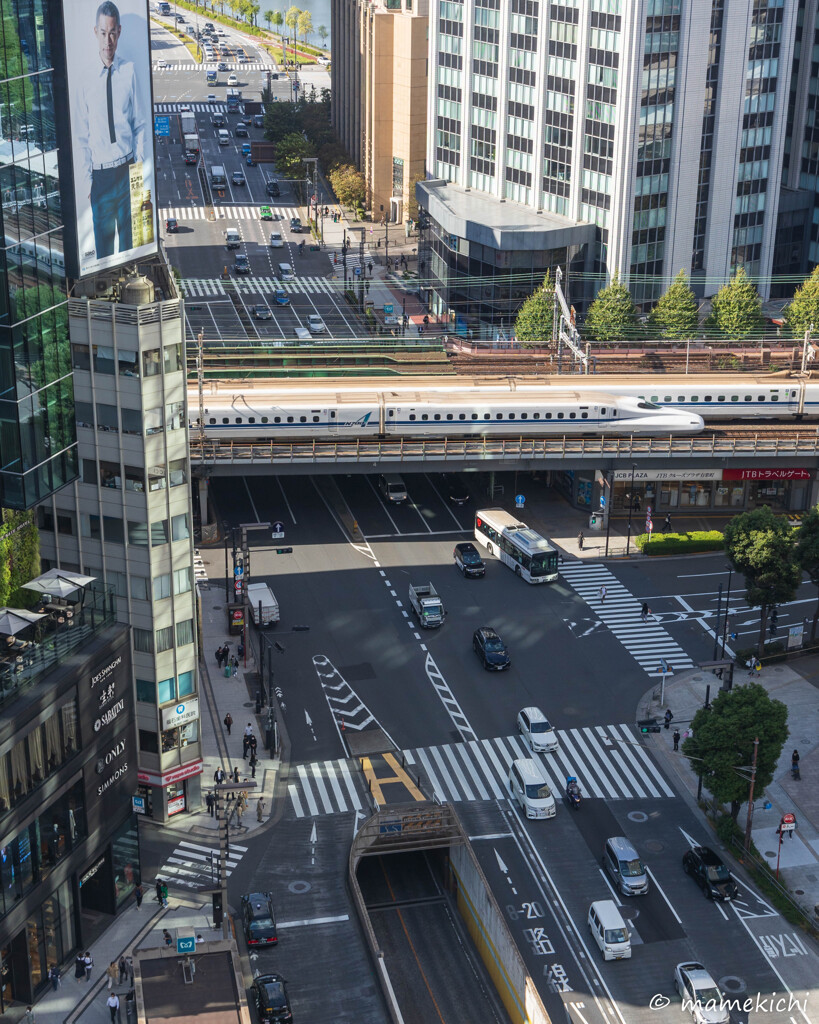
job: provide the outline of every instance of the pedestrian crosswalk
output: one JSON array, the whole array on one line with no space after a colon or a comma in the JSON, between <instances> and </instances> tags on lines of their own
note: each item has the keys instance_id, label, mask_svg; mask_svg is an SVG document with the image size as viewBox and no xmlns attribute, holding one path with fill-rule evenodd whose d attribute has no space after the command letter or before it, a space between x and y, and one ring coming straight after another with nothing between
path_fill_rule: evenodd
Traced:
<instances>
[{"instance_id":1,"label":"pedestrian crosswalk","mask_svg":"<svg viewBox=\"0 0 819 1024\"><path fill-rule=\"evenodd\" d=\"M152 70L187 71L196 71L203 72L207 70L216 70L218 62L209 62L200 64L195 62L163 62L161 58L152 61ZM262 62L239 62L226 60L229 70L220 74L239 73L250 71L263 71L272 70L272 67Z\"/></svg>"},{"instance_id":2,"label":"pedestrian crosswalk","mask_svg":"<svg viewBox=\"0 0 819 1024\"><path fill-rule=\"evenodd\" d=\"M204 845L183 840L177 846L167 860L157 871L157 877L168 883L170 890L175 886L194 889L212 886L218 882L219 856L219 846ZM248 847L236 844L231 840L226 861L226 874L228 878L238 866Z\"/></svg>"},{"instance_id":3,"label":"pedestrian crosswalk","mask_svg":"<svg viewBox=\"0 0 819 1024\"><path fill-rule=\"evenodd\" d=\"M362 265L360 254L360 250L358 246L352 246L347 250L346 259L346 268L349 273L354 273L355 269L364 266L369 270L375 263L375 259L372 253L369 249L365 249ZM340 247L334 249L328 247L327 254L337 273L343 273L344 263L343 255Z\"/></svg>"},{"instance_id":4,"label":"pedestrian crosswalk","mask_svg":"<svg viewBox=\"0 0 819 1024\"><path fill-rule=\"evenodd\" d=\"M189 109L184 112L203 113L212 114L217 112L226 113L226 103L222 102L214 101L212 102L184 104ZM178 103L156 103L154 106L154 114L178 114L182 113L181 108L183 104Z\"/></svg>"},{"instance_id":5,"label":"pedestrian crosswalk","mask_svg":"<svg viewBox=\"0 0 819 1024\"><path fill-rule=\"evenodd\" d=\"M626 587L604 566L598 563L563 562L559 573L587 604L597 617L621 643L649 676L659 677L665 672L677 672L694 667L694 661L651 615L644 622L641 615L642 601L632 595Z\"/></svg>"},{"instance_id":6,"label":"pedestrian crosswalk","mask_svg":"<svg viewBox=\"0 0 819 1024\"><path fill-rule=\"evenodd\" d=\"M288 294L313 294L319 292L335 295L339 295L339 284L331 279L316 277L297 277L293 280L284 283L275 278L250 275L246 277L232 277L230 286L241 293L258 294L268 294L282 289ZM222 296L226 294L225 281L219 278L205 279L183 279L180 284L186 296L195 297Z\"/></svg>"},{"instance_id":7,"label":"pedestrian crosswalk","mask_svg":"<svg viewBox=\"0 0 819 1024\"><path fill-rule=\"evenodd\" d=\"M217 221L243 220L261 220L260 206L234 205L221 204L212 208ZM174 218L178 220L207 220L210 214L207 208L199 206L160 208L160 219ZM271 211L279 221L284 221L293 215L294 207L270 207ZM265 222L273 228L276 222L275 220Z\"/></svg>"},{"instance_id":8,"label":"pedestrian crosswalk","mask_svg":"<svg viewBox=\"0 0 819 1024\"><path fill-rule=\"evenodd\" d=\"M557 731L559 746L556 752L534 756L540 760L552 790L557 796L564 790L566 776L572 775L578 779L584 796L613 800L675 797L675 793L642 745L635 729L625 724L577 728ZM448 802L458 802L500 799L509 796L508 771L512 760L533 757L531 751L518 735L404 750L404 763L417 767L420 775L428 780L429 795ZM367 809L363 785L356 760L335 760L299 765L287 790L296 817L312 816Z\"/></svg>"}]
</instances>

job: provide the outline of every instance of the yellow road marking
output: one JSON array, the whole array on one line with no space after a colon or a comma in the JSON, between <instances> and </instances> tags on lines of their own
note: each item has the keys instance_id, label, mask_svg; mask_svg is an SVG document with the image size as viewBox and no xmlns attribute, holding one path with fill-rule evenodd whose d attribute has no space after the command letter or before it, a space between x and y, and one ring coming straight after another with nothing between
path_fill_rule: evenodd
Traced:
<instances>
[{"instance_id":1,"label":"yellow road marking","mask_svg":"<svg viewBox=\"0 0 819 1024\"><path fill-rule=\"evenodd\" d=\"M371 790L378 804L383 806L386 802L381 787L386 784L393 783L402 783L414 800L421 803L427 799L413 781L409 775L399 763L393 754L386 752L383 756L386 763L395 774L391 776L380 777L375 773L370 757L361 757L362 768L367 779Z\"/></svg>"}]
</instances>

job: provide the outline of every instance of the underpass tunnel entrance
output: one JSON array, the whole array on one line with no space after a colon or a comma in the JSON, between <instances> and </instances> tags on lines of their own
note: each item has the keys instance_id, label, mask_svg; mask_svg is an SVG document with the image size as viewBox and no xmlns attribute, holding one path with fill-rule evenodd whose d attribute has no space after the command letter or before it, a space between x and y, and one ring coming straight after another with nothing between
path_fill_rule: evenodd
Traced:
<instances>
[{"instance_id":1,"label":"underpass tunnel entrance","mask_svg":"<svg viewBox=\"0 0 819 1024\"><path fill-rule=\"evenodd\" d=\"M434 1020L446 1024L469 1020L515 1024L550 1021L452 805L428 801L383 809L364 823L353 841L350 857L350 885L392 1019L414 1024Z\"/></svg>"}]
</instances>

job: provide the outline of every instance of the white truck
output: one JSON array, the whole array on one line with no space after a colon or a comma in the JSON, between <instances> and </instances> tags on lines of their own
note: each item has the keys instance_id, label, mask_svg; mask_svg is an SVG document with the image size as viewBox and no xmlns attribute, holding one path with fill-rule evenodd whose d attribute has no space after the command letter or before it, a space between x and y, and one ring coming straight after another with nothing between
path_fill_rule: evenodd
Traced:
<instances>
[{"instance_id":1,"label":"white truck","mask_svg":"<svg viewBox=\"0 0 819 1024\"><path fill-rule=\"evenodd\" d=\"M267 584L263 583L252 583L247 585L247 596L253 621L261 628L266 628L278 622L280 618L278 602Z\"/></svg>"},{"instance_id":2,"label":"white truck","mask_svg":"<svg viewBox=\"0 0 819 1024\"><path fill-rule=\"evenodd\" d=\"M190 134L197 134L196 119L194 114L189 112L183 112L180 116L182 132L183 137Z\"/></svg>"},{"instance_id":3,"label":"white truck","mask_svg":"<svg viewBox=\"0 0 819 1024\"><path fill-rule=\"evenodd\" d=\"M418 618L419 623L422 628L436 628L442 625L445 615L443 604L432 583L425 585L414 586L410 583L409 590L409 601Z\"/></svg>"}]
</instances>

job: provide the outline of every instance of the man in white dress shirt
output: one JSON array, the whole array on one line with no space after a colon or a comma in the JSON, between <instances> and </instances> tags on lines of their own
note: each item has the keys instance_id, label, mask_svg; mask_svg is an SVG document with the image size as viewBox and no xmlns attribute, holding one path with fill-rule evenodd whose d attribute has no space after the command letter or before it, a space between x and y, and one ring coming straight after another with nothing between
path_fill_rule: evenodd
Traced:
<instances>
[{"instance_id":1,"label":"man in white dress shirt","mask_svg":"<svg viewBox=\"0 0 819 1024\"><path fill-rule=\"evenodd\" d=\"M76 144L81 155L81 178L78 184L78 196L88 196L92 213L96 259L132 249L131 202L129 180L130 164L143 161L146 136L146 121L133 63L123 60L116 52L122 29L119 10L112 0L104 0L98 7L94 31L97 38L98 54L76 100L75 134ZM86 251L90 246L83 240L80 251Z\"/></svg>"}]
</instances>

